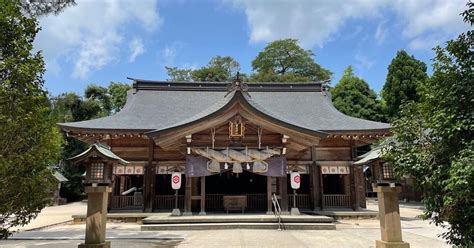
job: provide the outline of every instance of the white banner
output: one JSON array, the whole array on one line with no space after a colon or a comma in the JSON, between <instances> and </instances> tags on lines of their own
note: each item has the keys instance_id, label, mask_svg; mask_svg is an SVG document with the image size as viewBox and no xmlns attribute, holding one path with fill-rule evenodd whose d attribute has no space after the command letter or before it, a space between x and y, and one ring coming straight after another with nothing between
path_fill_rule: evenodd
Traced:
<instances>
[{"instance_id":1,"label":"white banner","mask_svg":"<svg viewBox=\"0 0 474 248\"><path fill-rule=\"evenodd\" d=\"M292 189L298 189L300 188L301 178L300 174L297 172L291 172L290 176L291 184Z\"/></svg>"},{"instance_id":2,"label":"white banner","mask_svg":"<svg viewBox=\"0 0 474 248\"><path fill-rule=\"evenodd\" d=\"M171 184L173 189L176 190L180 189L181 185L181 181L182 177L181 178L181 173L177 172L173 172L171 176Z\"/></svg>"},{"instance_id":3,"label":"white banner","mask_svg":"<svg viewBox=\"0 0 474 248\"><path fill-rule=\"evenodd\" d=\"M324 174L349 174L349 170L348 166L341 165L337 166L329 166L325 165L327 166L321 166L321 173Z\"/></svg>"}]
</instances>

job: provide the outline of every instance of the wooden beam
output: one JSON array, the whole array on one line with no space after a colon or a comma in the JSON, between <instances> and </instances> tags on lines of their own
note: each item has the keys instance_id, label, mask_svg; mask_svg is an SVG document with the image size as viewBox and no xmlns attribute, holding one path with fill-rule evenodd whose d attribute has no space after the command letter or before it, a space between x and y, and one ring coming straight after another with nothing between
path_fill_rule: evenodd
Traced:
<instances>
[{"instance_id":1,"label":"wooden beam","mask_svg":"<svg viewBox=\"0 0 474 248\"><path fill-rule=\"evenodd\" d=\"M282 214L289 214L288 207L289 207L288 196L288 190L287 183L288 177L286 173L284 177L279 177L278 180L279 178L280 187L281 207Z\"/></svg>"},{"instance_id":2,"label":"wooden beam","mask_svg":"<svg viewBox=\"0 0 474 248\"><path fill-rule=\"evenodd\" d=\"M267 181L267 214L273 214L272 209L272 199L271 201L272 195L272 178L269 176L266 177Z\"/></svg>"},{"instance_id":3,"label":"wooden beam","mask_svg":"<svg viewBox=\"0 0 474 248\"><path fill-rule=\"evenodd\" d=\"M205 185L206 177L203 176L201 177L200 178L201 185L200 189L201 187L200 205L201 209L199 215L206 215L205 208L205 200L206 196L205 189Z\"/></svg>"},{"instance_id":4,"label":"wooden beam","mask_svg":"<svg viewBox=\"0 0 474 248\"><path fill-rule=\"evenodd\" d=\"M187 177L187 174L186 177L185 196L184 209L183 216L188 216L192 215L191 209L192 199L192 177Z\"/></svg>"},{"instance_id":5,"label":"wooden beam","mask_svg":"<svg viewBox=\"0 0 474 248\"><path fill-rule=\"evenodd\" d=\"M155 148L154 142L151 138L149 141L148 148L148 163L144 171L144 190L145 188L144 193L145 193L144 198L144 211L147 212L152 212L153 210L154 187L155 175L156 175L155 168L154 163L153 165L154 155L154 146Z\"/></svg>"},{"instance_id":6,"label":"wooden beam","mask_svg":"<svg viewBox=\"0 0 474 248\"><path fill-rule=\"evenodd\" d=\"M312 187L311 194L313 201L313 210L316 211L320 211L322 208L322 188L321 175L320 177L321 172L320 167L316 162L316 147L312 145L311 150L311 154L312 164L310 168L311 185Z\"/></svg>"}]
</instances>

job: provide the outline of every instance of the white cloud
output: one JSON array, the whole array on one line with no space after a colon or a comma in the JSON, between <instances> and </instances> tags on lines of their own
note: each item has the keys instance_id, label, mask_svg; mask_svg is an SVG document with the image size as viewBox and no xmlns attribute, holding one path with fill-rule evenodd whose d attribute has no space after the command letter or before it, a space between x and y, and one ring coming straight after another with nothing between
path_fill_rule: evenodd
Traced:
<instances>
[{"instance_id":1,"label":"white cloud","mask_svg":"<svg viewBox=\"0 0 474 248\"><path fill-rule=\"evenodd\" d=\"M385 40L387 36L388 30L385 26L386 21L381 21L377 26L377 27L376 31L374 35L374 39L376 40L377 44L381 45Z\"/></svg>"},{"instance_id":2,"label":"white cloud","mask_svg":"<svg viewBox=\"0 0 474 248\"><path fill-rule=\"evenodd\" d=\"M143 43L142 39L140 38L135 37L130 41L129 46L130 54L129 58L129 62L134 62L137 56L138 56L144 53L146 50Z\"/></svg>"},{"instance_id":3,"label":"white cloud","mask_svg":"<svg viewBox=\"0 0 474 248\"><path fill-rule=\"evenodd\" d=\"M414 1L404 0L354 0L350 1L316 0L312 1L308 0L293 1L285 0L229 0L234 7L242 9L245 13L250 30L250 43L265 42L289 37L299 39L304 47L322 46L336 35L343 24L354 18L371 18L382 19L382 24L387 19L382 11L387 10L393 11L397 18L390 23L379 25L375 37L378 42L383 42L387 35L387 28L401 25L403 37L410 42L412 47L422 48L419 44L419 40L433 37L433 33L437 33L436 37L445 40L453 38L459 33L467 29L467 25L463 24L462 18L458 15L465 9L466 0L418 0Z\"/></svg>"},{"instance_id":4,"label":"white cloud","mask_svg":"<svg viewBox=\"0 0 474 248\"><path fill-rule=\"evenodd\" d=\"M40 23L42 30L38 35L35 45L37 49L42 50L46 61L47 69L56 73L61 70L60 61L63 59L74 64L74 68L72 73L72 77L84 79L88 77L91 72L100 70L105 65L119 60L121 46L125 40L129 39L124 31L124 25L134 22L137 22L148 31L156 30L161 24L162 20L156 10L156 0L146 1L141 1L134 3L119 1L101 1L83 0L78 2L77 6L73 6L68 8L57 16L51 15L40 19Z\"/></svg>"},{"instance_id":5,"label":"white cloud","mask_svg":"<svg viewBox=\"0 0 474 248\"><path fill-rule=\"evenodd\" d=\"M161 51L163 63L167 65L170 65L174 63L174 61L176 54L176 48L168 46L167 46Z\"/></svg>"},{"instance_id":6,"label":"white cloud","mask_svg":"<svg viewBox=\"0 0 474 248\"><path fill-rule=\"evenodd\" d=\"M160 49L158 61L159 63L164 65L165 66L175 66L175 59L180 51L187 45L183 42L179 41L175 41L170 44L165 46L161 51Z\"/></svg>"},{"instance_id":7,"label":"white cloud","mask_svg":"<svg viewBox=\"0 0 474 248\"><path fill-rule=\"evenodd\" d=\"M399 17L401 17L404 26L402 34L410 41L409 46L413 49L429 49L445 41L453 38L462 32L468 30L468 25L463 22L462 18L459 14L466 9L466 0L419 0L415 1L397 0L393 2L393 6Z\"/></svg>"},{"instance_id":8,"label":"white cloud","mask_svg":"<svg viewBox=\"0 0 474 248\"><path fill-rule=\"evenodd\" d=\"M356 66L357 68L366 69L370 69L374 64L375 66L376 60L372 59L371 59L368 57L363 55L358 52L355 56L355 61L357 62Z\"/></svg>"},{"instance_id":9,"label":"white cloud","mask_svg":"<svg viewBox=\"0 0 474 248\"><path fill-rule=\"evenodd\" d=\"M345 1L322 0L316 1L303 0L301 1L286 1L282 0L272 1L262 0L258 1L250 0L233 0L234 6L239 7L244 9L250 29L250 41L254 43L257 42L265 42L289 37L299 39L302 45L307 47L316 45L321 46L336 33L342 24L349 18L364 16L374 12L382 1L359 0Z\"/></svg>"}]
</instances>

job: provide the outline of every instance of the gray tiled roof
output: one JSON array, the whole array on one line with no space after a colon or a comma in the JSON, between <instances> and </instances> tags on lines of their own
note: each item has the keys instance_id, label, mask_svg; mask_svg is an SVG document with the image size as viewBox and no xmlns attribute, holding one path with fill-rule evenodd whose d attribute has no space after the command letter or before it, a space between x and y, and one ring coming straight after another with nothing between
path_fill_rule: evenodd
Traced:
<instances>
[{"instance_id":1,"label":"gray tiled roof","mask_svg":"<svg viewBox=\"0 0 474 248\"><path fill-rule=\"evenodd\" d=\"M109 159L116 161L119 163L124 164L128 164L129 162L121 158L111 151L109 147L103 144L97 143L91 145L88 149L81 153L73 157L67 159L69 160L76 161L80 161L84 159L90 153L96 151L98 152Z\"/></svg>"},{"instance_id":2,"label":"gray tiled roof","mask_svg":"<svg viewBox=\"0 0 474 248\"><path fill-rule=\"evenodd\" d=\"M203 84L203 88L197 83L192 83L197 86L188 87L189 84L165 82L159 82L151 83L147 81L145 86L135 83L134 88L129 94L126 106L117 114L107 117L85 121L59 124L64 129L75 129L79 128L92 129L159 131L198 120L224 107L233 97L232 93L225 97L225 84L211 84L207 86ZM356 131L389 129L389 124L364 120L347 116L336 110L330 100L330 96L320 92L320 84L315 84L311 90L311 84L305 84L292 86L287 89L281 86L272 86L265 83L260 86L252 85L249 90L250 97L243 94L246 101L256 109L266 115L295 126L315 131L329 132L334 131Z\"/></svg>"}]
</instances>

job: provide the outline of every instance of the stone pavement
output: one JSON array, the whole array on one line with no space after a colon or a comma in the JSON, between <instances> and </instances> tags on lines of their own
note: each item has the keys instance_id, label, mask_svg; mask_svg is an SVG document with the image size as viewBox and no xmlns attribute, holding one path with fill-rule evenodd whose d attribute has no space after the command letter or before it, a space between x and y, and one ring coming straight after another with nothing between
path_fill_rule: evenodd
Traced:
<instances>
[{"instance_id":1,"label":"stone pavement","mask_svg":"<svg viewBox=\"0 0 474 248\"><path fill-rule=\"evenodd\" d=\"M87 210L87 202L75 202L73 203L69 203L64 205L56 206L52 206L44 208L34 220L29 223L29 224L19 228L20 231L25 231L32 230L44 227L72 221L72 215L77 214L86 214Z\"/></svg>"},{"instance_id":2,"label":"stone pavement","mask_svg":"<svg viewBox=\"0 0 474 248\"><path fill-rule=\"evenodd\" d=\"M159 231L141 232L139 224L123 223L107 223L107 239L112 241L112 247L247 247L364 247L375 247L375 240L380 238L380 233L378 220L361 219L359 220L340 220L337 224L337 230L303 230L299 231L293 230L284 231L270 230L253 230L245 229L225 230L175 231ZM64 224L33 231L23 231L16 234L10 240L0 241L0 247L77 247L84 237L85 224ZM411 248L424 247L434 248L441 247L451 247L436 235L442 232L442 229L419 219L415 216L422 214L420 205L401 204L403 239L411 244ZM369 202L369 209L376 209L376 202Z\"/></svg>"}]
</instances>

